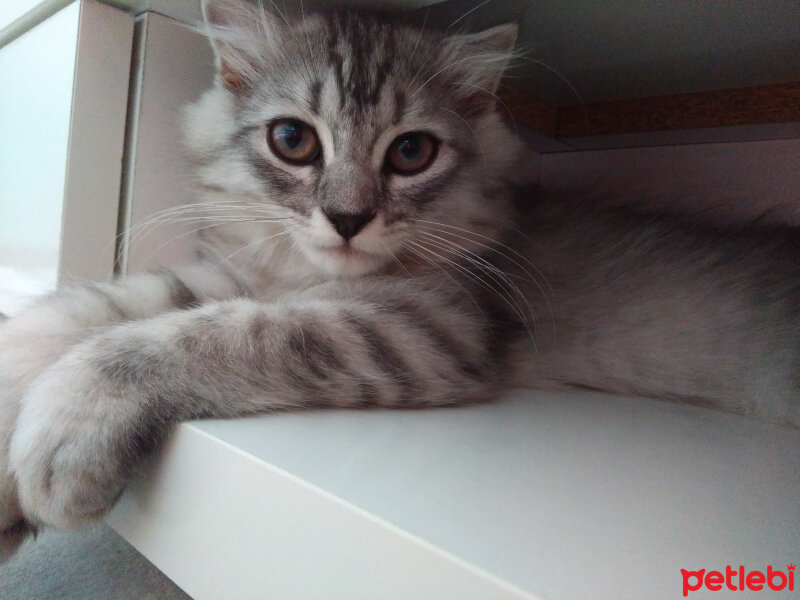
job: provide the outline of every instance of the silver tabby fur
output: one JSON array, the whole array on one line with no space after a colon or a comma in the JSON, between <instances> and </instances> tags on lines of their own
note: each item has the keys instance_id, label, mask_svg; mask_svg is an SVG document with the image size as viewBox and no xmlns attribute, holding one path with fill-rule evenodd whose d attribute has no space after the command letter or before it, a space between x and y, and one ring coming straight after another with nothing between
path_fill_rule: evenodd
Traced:
<instances>
[{"instance_id":1,"label":"silver tabby fur","mask_svg":"<svg viewBox=\"0 0 800 600\"><path fill-rule=\"evenodd\" d=\"M102 516L120 494L134 465L180 420L312 407L407 407L487 401L511 385L591 388L706 404L796 426L800 421L800 244L796 230L753 225L735 230L696 225L680 217L625 209L603 210L590 200L552 196L524 184L524 149L499 116L493 94L512 52L516 29L506 25L477 34L445 36L350 13L311 16L292 22L239 0L211 0L205 10L218 61L218 82L188 111L187 140L195 161L201 205L184 209L183 216L205 207L198 263L192 267L60 290L0 325L0 548L5 557L39 524L72 528ZM266 142L265 124L279 117L297 118L315 127L322 144L322 162L298 167L275 158ZM414 176L391 175L382 167L388 144L407 131L429 131L442 142L433 166ZM324 208L344 213L375 211L377 216L346 245L320 211Z\"/></svg>"}]
</instances>

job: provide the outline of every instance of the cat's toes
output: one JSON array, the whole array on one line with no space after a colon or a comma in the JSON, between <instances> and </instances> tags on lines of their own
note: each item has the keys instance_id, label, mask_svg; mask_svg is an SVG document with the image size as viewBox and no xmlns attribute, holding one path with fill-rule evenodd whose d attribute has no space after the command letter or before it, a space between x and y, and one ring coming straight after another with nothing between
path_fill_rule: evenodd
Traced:
<instances>
[{"instance_id":1,"label":"cat's toes","mask_svg":"<svg viewBox=\"0 0 800 600\"><path fill-rule=\"evenodd\" d=\"M64 529L74 529L98 518L113 504L123 489L124 479L115 467L113 459L104 458L104 449L73 439L60 439L51 438L48 443L39 444L28 451L14 455L14 467L18 480L20 502L24 514L38 521Z\"/></svg>"},{"instance_id":2,"label":"cat's toes","mask_svg":"<svg viewBox=\"0 0 800 600\"><path fill-rule=\"evenodd\" d=\"M123 490L129 465L125 459L125 420L118 427L115 412L123 413L126 399L117 397L83 365L62 359L35 382L23 399L22 407L10 445L10 464L17 481L19 504L27 519L66 529L73 529L98 518L114 503Z\"/></svg>"},{"instance_id":3,"label":"cat's toes","mask_svg":"<svg viewBox=\"0 0 800 600\"><path fill-rule=\"evenodd\" d=\"M17 498L16 486L12 475L4 469L0 468L0 562L7 560L16 550L32 530L25 522Z\"/></svg>"},{"instance_id":4,"label":"cat's toes","mask_svg":"<svg viewBox=\"0 0 800 600\"><path fill-rule=\"evenodd\" d=\"M23 520L20 520L0 530L0 563L4 562L14 555L19 547L31 534L35 534L35 529Z\"/></svg>"}]
</instances>

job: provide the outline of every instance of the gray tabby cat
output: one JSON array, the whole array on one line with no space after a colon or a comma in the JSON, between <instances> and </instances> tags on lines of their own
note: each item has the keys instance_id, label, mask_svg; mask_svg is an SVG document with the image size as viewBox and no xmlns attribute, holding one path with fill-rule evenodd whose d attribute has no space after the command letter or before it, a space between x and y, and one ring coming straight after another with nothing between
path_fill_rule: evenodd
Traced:
<instances>
[{"instance_id":1,"label":"gray tabby cat","mask_svg":"<svg viewBox=\"0 0 800 600\"><path fill-rule=\"evenodd\" d=\"M548 196L524 185L524 149L497 113L494 94L514 46L516 27L507 24L476 34L446 36L351 13L316 15L294 23L240 0L212 0L205 9L218 61L217 84L188 111L188 144L195 157L203 207L219 221L201 231L198 263L189 268L64 289L0 325L0 543L6 556L40 523L72 528L98 518L115 502L135 464L180 420L312 407L410 407L487 401L512 385L592 388L701 403L797 425L800 421L800 241L795 230L754 226L734 231L695 225L675 217L624 210L602 211L586 201Z\"/></svg>"}]
</instances>

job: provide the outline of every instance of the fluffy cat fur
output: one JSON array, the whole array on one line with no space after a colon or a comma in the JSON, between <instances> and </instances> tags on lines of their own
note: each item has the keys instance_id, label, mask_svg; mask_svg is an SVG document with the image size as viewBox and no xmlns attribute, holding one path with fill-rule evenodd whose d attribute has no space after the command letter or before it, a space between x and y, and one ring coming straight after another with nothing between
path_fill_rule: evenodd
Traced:
<instances>
[{"instance_id":1,"label":"fluffy cat fur","mask_svg":"<svg viewBox=\"0 0 800 600\"><path fill-rule=\"evenodd\" d=\"M62 289L0 325L0 550L7 557L38 524L72 528L102 516L120 494L133 467L180 420L312 407L415 407L491 400L511 385L592 388L707 404L790 424L800 424L800 243L796 229L753 226L733 230L697 225L679 217L627 209L603 210L587 199L553 196L524 184L524 149L496 111L494 92L512 52L517 29L511 24L468 36L422 31L357 13L320 14L293 21L240 0L208 0L207 27L217 55L218 81L188 112L186 141L194 159L201 203L170 214L199 219L198 262L191 267ZM287 117L313 126L321 148L318 160L290 165L278 157L267 141L268 124ZM438 140L438 151L428 169L402 176L387 169L387 147L405 132L426 132ZM345 219L366 214L367 222L347 243L327 213Z\"/></svg>"}]
</instances>

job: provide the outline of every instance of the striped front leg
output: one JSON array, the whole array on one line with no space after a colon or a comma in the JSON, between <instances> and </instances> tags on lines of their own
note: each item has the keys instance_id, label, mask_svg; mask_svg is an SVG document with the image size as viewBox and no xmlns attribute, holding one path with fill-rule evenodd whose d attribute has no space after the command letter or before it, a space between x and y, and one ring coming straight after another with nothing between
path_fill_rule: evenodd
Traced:
<instances>
[{"instance_id":1,"label":"striped front leg","mask_svg":"<svg viewBox=\"0 0 800 600\"><path fill-rule=\"evenodd\" d=\"M494 378L493 362L485 350L490 333L479 312L456 293L449 295L408 282L381 284L326 285L282 302L267 305L248 300L229 301L114 327L76 347L39 378L26 396L11 446L11 464L18 480L22 509L26 519L71 527L101 515L119 495L134 464L164 436L175 421L203 416L230 417L274 410L326 406L429 406L488 399Z\"/></svg>"},{"instance_id":2,"label":"striped front leg","mask_svg":"<svg viewBox=\"0 0 800 600\"><path fill-rule=\"evenodd\" d=\"M76 345L106 328L125 322L149 318L167 311L191 307L210 299L230 297L239 292L228 278L198 266L177 271L138 275L110 283L92 283L72 286L40 299L21 313L0 323L0 560L10 556L30 531L23 519L17 499L16 486L8 468L8 449L23 396L35 380Z\"/></svg>"}]
</instances>

